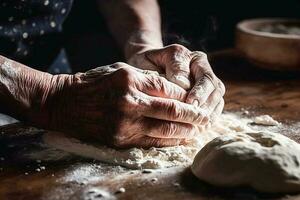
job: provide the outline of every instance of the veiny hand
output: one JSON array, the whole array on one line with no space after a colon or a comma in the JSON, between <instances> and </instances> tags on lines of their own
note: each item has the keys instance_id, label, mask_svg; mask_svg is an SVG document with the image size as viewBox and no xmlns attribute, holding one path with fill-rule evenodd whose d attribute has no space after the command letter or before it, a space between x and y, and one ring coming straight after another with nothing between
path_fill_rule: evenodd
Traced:
<instances>
[{"instance_id":1,"label":"veiny hand","mask_svg":"<svg viewBox=\"0 0 300 200\"><path fill-rule=\"evenodd\" d=\"M182 88L153 72L149 71L140 70L123 63L117 63L109 66L101 67L86 72L73 75L57 75L52 78L53 87L49 88L39 111L44 116L32 114L34 121L51 129L72 133L73 132L82 136L95 138L109 145L117 147L128 147L132 146L147 147L155 146L157 147L183 144L188 139L193 138L197 130L195 125L201 124L205 116L201 108L182 102L186 99L187 95L186 91Z\"/></svg>"},{"instance_id":2,"label":"veiny hand","mask_svg":"<svg viewBox=\"0 0 300 200\"><path fill-rule=\"evenodd\" d=\"M154 70L164 74L168 80L178 85L187 90L190 90L187 97L186 102L194 105L206 111L209 117L204 120L207 124L210 122L214 122L217 117L221 114L224 106L224 101L223 96L225 92L225 88L222 82L214 73L208 61L207 55L205 53L198 51L192 52L183 46L182 45L174 44L163 48L155 49L145 49L133 55L128 61L129 64L142 69Z\"/></svg>"}]
</instances>

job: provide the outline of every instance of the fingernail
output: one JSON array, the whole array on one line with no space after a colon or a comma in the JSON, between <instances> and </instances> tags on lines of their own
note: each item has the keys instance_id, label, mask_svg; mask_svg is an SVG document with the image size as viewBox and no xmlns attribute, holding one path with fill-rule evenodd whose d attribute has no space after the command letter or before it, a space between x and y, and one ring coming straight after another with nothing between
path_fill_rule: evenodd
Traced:
<instances>
[{"instance_id":1,"label":"fingernail","mask_svg":"<svg viewBox=\"0 0 300 200\"><path fill-rule=\"evenodd\" d=\"M174 77L174 81L183 88L185 89L189 89L190 87L190 83L189 79L188 79L185 77L181 75L175 75Z\"/></svg>"},{"instance_id":2,"label":"fingernail","mask_svg":"<svg viewBox=\"0 0 300 200\"><path fill-rule=\"evenodd\" d=\"M199 103L200 104L198 100L194 100L192 103L194 106L199 107Z\"/></svg>"}]
</instances>

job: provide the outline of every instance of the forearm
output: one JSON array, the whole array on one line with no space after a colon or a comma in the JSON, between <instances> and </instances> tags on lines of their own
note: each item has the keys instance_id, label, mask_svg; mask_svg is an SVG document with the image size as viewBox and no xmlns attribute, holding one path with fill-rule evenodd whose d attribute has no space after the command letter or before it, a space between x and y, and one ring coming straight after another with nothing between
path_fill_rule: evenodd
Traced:
<instances>
[{"instance_id":1,"label":"forearm","mask_svg":"<svg viewBox=\"0 0 300 200\"><path fill-rule=\"evenodd\" d=\"M125 57L128 59L134 54L148 47L158 48L163 46L162 42L161 29L161 21L159 8L158 4L156 0L115 0L105 1L99 0L100 8L106 19L109 22L108 25L112 33L124 52Z\"/></svg>"},{"instance_id":2,"label":"forearm","mask_svg":"<svg viewBox=\"0 0 300 200\"><path fill-rule=\"evenodd\" d=\"M43 103L43 102L50 89L51 82L53 82L53 76L47 73L42 72L32 69L10 59L0 56L0 112L2 112L23 120L29 120L32 110L39 109Z\"/></svg>"}]
</instances>

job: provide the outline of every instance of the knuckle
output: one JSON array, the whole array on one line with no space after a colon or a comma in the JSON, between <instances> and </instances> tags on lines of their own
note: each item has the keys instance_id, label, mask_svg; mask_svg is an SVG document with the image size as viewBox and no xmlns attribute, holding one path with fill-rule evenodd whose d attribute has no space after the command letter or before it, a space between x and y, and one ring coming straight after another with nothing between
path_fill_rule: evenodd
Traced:
<instances>
[{"instance_id":1,"label":"knuckle","mask_svg":"<svg viewBox=\"0 0 300 200\"><path fill-rule=\"evenodd\" d=\"M211 81L212 82L216 82L217 80L215 79L217 79L215 75L212 71L208 71L204 73L203 77Z\"/></svg>"},{"instance_id":2,"label":"knuckle","mask_svg":"<svg viewBox=\"0 0 300 200\"><path fill-rule=\"evenodd\" d=\"M162 130L163 135L164 135L168 137L172 137L171 136L175 135L176 132L178 128L176 124L169 122L167 122L163 125Z\"/></svg>"},{"instance_id":3,"label":"knuckle","mask_svg":"<svg viewBox=\"0 0 300 200\"><path fill-rule=\"evenodd\" d=\"M171 102L169 105L168 112L169 115L173 117L171 118L179 119L181 118L183 114L181 109L179 108L175 102Z\"/></svg>"},{"instance_id":4,"label":"knuckle","mask_svg":"<svg viewBox=\"0 0 300 200\"><path fill-rule=\"evenodd\" d=\"M179 52L183 52L188 51L188 49L182 45L178 44L171 44L173 45L169 45L168 47L171 53Z\"/></svg>"},{"instance_id":5,"label":"knuckle","mask_svg":"<svg viewBox=\"0 0 300 200\"><path fill-rule=\"evenodd\" d=\"M202 123L205 118L207 118L207 116L203 113L200 112L194 116L192 122L194 123L192 124L197 124L198 125Z\"/></svg>"},{"instance_id":6,"label":"knuckle","mask_svg":"<svg viewBox=\"0 0 300 200\"><path fill-rule=\"evenodd\" d=\"M193 53L192 51L193 58L198 59L206 59L206 61L208 57L206 53L201 51L194 51Z\"/></svg>"},{"instance_id":7,"label":"knuckle","mask_svg":"<svg viewBox=\"0 0 300 200\"><path fill-rule=\"evenodd\" d=\"M219 80L216 76L212 71L208 71L210 72L206 72L204 73L202 82L204 82L208 83L214 87L215 89L220 88L219 84Z\"/></svg>"},{"instance_id":8,"label":"knuckle","mask_svg":"<svg viewBox=\"0 0 300 200\"><path fill-rule=\"evenodd\" d=\"M163 79L162 79L158 77L153 77L152 75L151 82L151 83L153 87L154 88L162 92L165 92L166 88L165 84L164 83Z\"/></svg>"},{"instance_id":9,"label":"knuckle","mask_svg":"<svg viewBox=\"0 0 300 200\"><path fill-rule=\"evenodd\" d=\"M127 64L123 62L117 62L111 65L113 66L110 66L116 69L127 67Z\"/></svg>"},{"instance_id":10,"label":"knuckle","mask_svg":"<svg viewBox=\"0 0 300 200\"><path fill-rule=\"evenodd\" d=\"M194 99L198 100L201 105L205 99L205 94L204 96L205 89L200 85L195 87L194 86L193 90L190 91L189 97L190 99Z\"/></svg>"},{"instance_id":11,"label":"knuckle","mask_svg":"<svg viewBox=\"0 0 300 200\"><path fill-rule=\"evenodd\" d=\"M129 86L134 81L133 70L130 69L126 67L122 67L118 69L116 73L117 75L117 77L120 83L121 83L125 86Z\"/></svg>"}]
</instances>

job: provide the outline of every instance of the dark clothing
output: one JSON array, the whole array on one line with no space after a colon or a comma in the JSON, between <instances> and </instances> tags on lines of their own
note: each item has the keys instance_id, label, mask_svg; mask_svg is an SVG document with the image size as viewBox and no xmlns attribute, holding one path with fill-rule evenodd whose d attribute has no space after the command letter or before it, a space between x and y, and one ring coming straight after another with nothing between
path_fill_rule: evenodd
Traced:
<instances>
[{"instance_id":1,"label":"dark clothing","mask_svg":"<svg viewBox=\"0 0 300 200\"><path fill-rule=\"evenodd\" d=\"M31 64L38 68L43 68L43 65L47 65L56 57L58 52L60 49L59 44L62 39L60 34L62 31L62 25L71 9L74 0L1 0L0 7L0 53L5 56L12 58L30 65Z\"/></svg>"}]
</instances>

